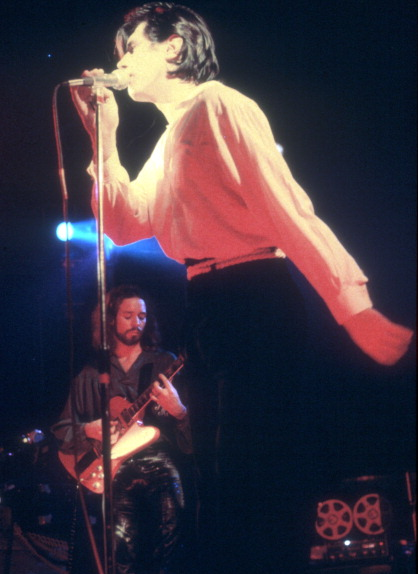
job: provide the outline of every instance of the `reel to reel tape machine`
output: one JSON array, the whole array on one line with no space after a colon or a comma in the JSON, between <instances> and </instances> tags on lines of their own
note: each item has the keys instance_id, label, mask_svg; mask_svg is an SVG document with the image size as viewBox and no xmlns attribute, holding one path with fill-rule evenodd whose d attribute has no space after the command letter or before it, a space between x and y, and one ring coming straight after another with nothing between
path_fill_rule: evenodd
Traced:
<instances>
[{"instance_id":1,"label":"reel to reel tape machine","mask_svg":"<svg viewBox=\"0 0 418 574\"><path fill-rule=\"evenodd\" d=\"M406 561L414 552L416 540L414 513L415 505L414 490L415 474L407 473L401 476L367 477L359 477L347 480L336 490L317 503L313 537L310 552L310 562L312 566L324 566L351 564L390 564L398 559Z\"/></svg>"}]
</instances>

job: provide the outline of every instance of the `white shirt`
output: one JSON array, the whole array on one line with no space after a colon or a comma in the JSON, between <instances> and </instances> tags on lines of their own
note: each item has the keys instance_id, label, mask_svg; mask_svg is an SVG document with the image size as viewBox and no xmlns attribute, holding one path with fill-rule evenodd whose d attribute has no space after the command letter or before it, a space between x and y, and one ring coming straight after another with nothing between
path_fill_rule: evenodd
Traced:
<instances>
[{"instance_id":1,"label":"white shirt","mask_svg":"<svg viewBox=\"0 0 418 574\"><path fill-rule=\"evenodd\" d=\"M117 244L122 245L155 235L166 255L182 263L188 258L194 259L213 258L218 261L237 258L266 247L277 247L286 254L323 298L337 322L342 323L352 315L372 306L366 286L367 279L358 266L325 223L316 216L310 199L294 179L276 144L267 119L255 102L238 92L214 80L197 86L190 98L179 105L177 118L169 125L136 179L132 183L116 155L105 162L104 209L104 231ZM97 210L93 193L93 211Z\"/></svg>"}]
</instances>

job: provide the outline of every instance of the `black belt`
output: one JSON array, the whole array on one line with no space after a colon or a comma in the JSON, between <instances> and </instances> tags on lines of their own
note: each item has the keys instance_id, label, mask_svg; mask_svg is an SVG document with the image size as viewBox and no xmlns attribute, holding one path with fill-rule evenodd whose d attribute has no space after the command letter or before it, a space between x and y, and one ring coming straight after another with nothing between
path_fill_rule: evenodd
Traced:
<instances>
[{"instance_id":1,"label":"black belt","mask_svg":"<svg viewBox=\"0 0 418 574\"><path fill-rule=\"evenodd\" d=\"M185 258L184 262L186 266L187 267L191 267L193 266L204 262L213 260L213 258L194 259L192 258Z\"/></svg>"}]
</instances>

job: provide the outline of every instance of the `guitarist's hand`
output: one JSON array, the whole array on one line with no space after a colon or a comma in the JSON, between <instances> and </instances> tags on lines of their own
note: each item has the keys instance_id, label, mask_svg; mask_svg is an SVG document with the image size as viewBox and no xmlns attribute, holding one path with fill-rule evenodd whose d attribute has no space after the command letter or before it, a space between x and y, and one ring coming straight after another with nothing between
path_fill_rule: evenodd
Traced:
<instances>
[{"instance_id":1,"label":"guitarist's hand","mask_svg":"<svg viewBox=\"0 0 418 574\"><path fill-rule=\"evenodd\" d=\"M184 418L187 413L187 409L182 403L176 390L168 378L161 374L159 376L159 381L154 382L151 394L151 398L171 415L180 420Z\"/></svg>"},{"instance_id":2,"label":"guitarist's hand","mask_svg":"<svg viewBox=\"0 0 418 574\"><path fill-rule=\"evenodd\" d=\"M88 438L91 438L102 442L102 423L101 419L97 419L97 420L86 423L84 427L85 433ZM115 444L119 437L119 432L118 428L117 421L110 421L110 439L111 445Z\"/></svg>"}]
</instances>

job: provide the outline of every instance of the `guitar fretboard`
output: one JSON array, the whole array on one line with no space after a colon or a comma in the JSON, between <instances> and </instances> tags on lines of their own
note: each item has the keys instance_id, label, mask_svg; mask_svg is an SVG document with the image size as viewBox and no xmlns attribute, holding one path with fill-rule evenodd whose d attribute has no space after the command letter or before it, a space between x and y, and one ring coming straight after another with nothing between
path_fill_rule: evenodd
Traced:
<instances>
[{"instance_id":1,"label":"guitar fretboard","mask_svg":"<svg viewBox=\"0 0 418 574\"><path fill-rule=\"evenodd\" d=\"M150 401L150 397L152 390L154 382L131 404L129 408L125 409L120 413L120 417L122 417L126 425L129 425L132 421L133 417ZM184 358L180 355L166 370L163 374L167 378L171 381L174 376L180 371L184 364Z\"/></svg>"}]
</instances>

